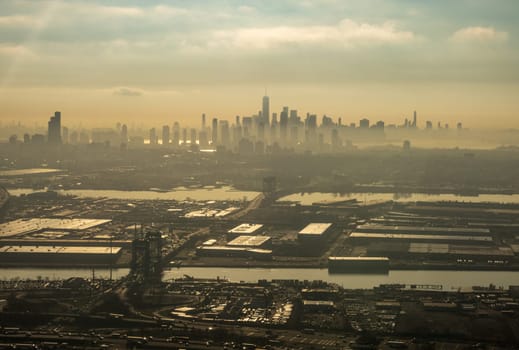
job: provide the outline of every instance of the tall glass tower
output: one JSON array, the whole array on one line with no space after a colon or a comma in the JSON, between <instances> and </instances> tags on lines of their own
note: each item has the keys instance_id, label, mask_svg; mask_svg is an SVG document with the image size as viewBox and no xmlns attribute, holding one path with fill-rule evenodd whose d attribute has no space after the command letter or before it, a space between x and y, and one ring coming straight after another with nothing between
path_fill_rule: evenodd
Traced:
<instances>
[{"instance_id":1,"label":"tall glass tower","mask_svg":"<svg viewBox=\"0 0 519 350\"><path fill-rule=\"evenodd\" d=\"M59 112L55 112L54 116L51 116L49 121L48 124L48 143L53 144L60 144L62 143L61 136L61 113Z\"/></svg>"},{"instance_id":2,"label":"tall glass tower","mask_svg":"<svg viewBox=\"0 0 519 350\"><path fill-rule=\"evenodd\" d=\"M264 122L264 125L270 125L270 121L269 102L269 98L268 96L264 96L262 102L262 118Z\"/></svg>"}]
</instances>

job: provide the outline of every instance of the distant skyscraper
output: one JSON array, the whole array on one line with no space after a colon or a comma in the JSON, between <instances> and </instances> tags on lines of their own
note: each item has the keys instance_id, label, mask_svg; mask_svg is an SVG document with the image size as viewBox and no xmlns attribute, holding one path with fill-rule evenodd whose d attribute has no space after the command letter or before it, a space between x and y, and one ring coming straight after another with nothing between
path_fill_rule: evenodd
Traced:
<instances>
[{"instance_id":1,"label":"distant skyscraper","mask_svg":"<svg viewBox=\"0 0 519 350\"><path fill-rule=\"evenodd\" d=\"M299 129L298 125L292 125L290 128L290 141L292 145L297 145L299 136Z\"/></svg>"},{"instance_id":2,"label":"distant skyscraper","mask_svg":"<svg viewBox=\"0 0 519 350\"><path fill-rule=\"evenodd\" d=\"M179 145L180 141L180 127L178 122L175 122L173 126L173 134L172 143L174 147L177 147Z\"/></svg>"},{"instance_id":3,"label":"distant skyscraper","mask_svg":"<svg viewBox=\"0 0 519 350\"><path fill-rule=\"evenodd\" d=\"M413 118L413 122L412 127L415 128L417 127L417 115L416 111L414 111Z\"/></svg>"},{"instance_id":4,"label":"distant skyscraper","mask_svg":"<svg viewBox=\"0 0 519 350\"><path fill-rule=\"evenodd\" d=\"M170 141L170 128L168 125L164 125L162 129L162 145L166 146L169 145Z\"/></svg>"},{"instance_id":5,"label":"distant skyscraper","mask_svg":"<svg viewBox=\"0 0 519 350\"><path fill-rule=\"evenodd\" d=\"M289 107L285 106L280 114L280 119L279 123L280 127L280 137L282 142L285 143L287 138L287 130L289 114Z\"/></svg>"},{"instance_id":6,"label":"distant skyscraper","mask_svg":"<svg viewBox=\"0 0 519 350\"><path fill-rule=\"evenodd\" d=\"M230 136L229 125L228 121L224 120L222 120L221 122L220 120L221 138L221 144L223 144L225 146L229 146L230 144Z\"/></svg>"},{"instance_id":7,"label":"distant skyscraper","mask_svg":"<svg viewBox=\"0 0 519 350\"><path fill-rule=\"evenodd\" d=\"M306 134L305 132L306 141L309 147L314 147L316 144L318 139L317 132L317 115L313 114L307 113L306 120L305 118Z\"/></svg>"},{"instance_id":8,"label":"distant skyscraper","mask_svg":"<svg viewBox=\"0 0 519 350\"><path fill-rule=\"evenodd\" d=\"M216 145L217 141L218 129L218 120L217 118L213 118L212 123L212 144L215 145Z\"/></svg>"},{"instance_id":9,"label":"distant skyscraper","mask_svg":"<svg viewBox=\"0 0 519 350\"><path fill-rule=\"evenodd\" d=\"M265 136L265 124L262 122L261 121L258 125L257 130L257 137L259 140L263 140Z\"/></svg>"},{"instance_id":10,"label":"distant skyscraper","mask_svg":"<svg viewBox=\"0 0 519 350\"><path fill-rule=\"evenodd\" d=\"M48 123L48 143L53 144L60 144L62 143L61 138L61 113L57 111L50 119Z\"/></svg>"},{"instance_id":11,"label":"distant skyscraper","mask_svg":"<svg viewBox=\"0 0 519 350\"><path fill-rule=\"evenodd\" d=\"M149 131L149 141L150 145L155 145L157 144L157 140L158 138L156 134L156 130L155 128L151 128Z\"/></svg>"},{"instance_id":12,"label":"distant skyscraper","mask_svg":"<svg viewBox=\"0 0 519 350\"><path fill-rule=\"evenodd\" d=\"M289 117L289 123L293 125L298 123L299 120L298 119L297 110L290 110Z\"/></svg>"},{"instance_id":13,"label":"distant skyscraper","mask_svg":"<svg viewBox=\"0 0 519 350\"><path fill-rule=\"evenodd\" d=\"M208 145L208 136L206 131L204 130L199 133L199 145L203 147L207 147Z\"/></svg>"},{"instance_id":14,"label":"distant skyscraper","mask_svg":"<svg viewBox=\"0 0 519 350\"><path fill-rule=\"evenodd\" d=\"M205 113L203 114L202 115L202 130L205 130L206 124L206 117Z\"/></svg>"},{"instance_id":15,"label":"distant skyscraper","mask_svg":"<svg viewBox=\"0 0 519 350\"><path fill-rule=\"evenodd\" d=\"M365 118L364 118L359 121L359 128L364 129L370 128L369 127L370 123L369 119Z\"/></svg>"},{"instance_id":16,"label":"distant skyscraper","mask_svg":"<svg viewBox=\"0 0 519 350\"><path fill-rule=\"evenodd\" d=\"M261 115L265 125L270 125L270 117L269 102L269 98L268 96L264 96L263 98L262 105L262 111Z\"/></svg>"},{"instance_id":17,"label":"distant skyscraper","mask_svg":"<svg viewBox=\"0 0 519 350\"><path fill-rule=\"evenodd\" d=\"M182 131L182 144L185 145L187 144L187 128L183 128Z\"/></svg>"},{"instance_id":18,"label":"distant skyscraper","mask_svg":"<svg viewBox=\"0 0 519 350\"><path fill-rule=\"evenodd\" d=\"M244 116L242 119L242 123L244 135L245 137L249 137L249 133L252 132L253 124L253 119L252 117Z\"/></svg>"},{"instance_id":19,"label":"distant skyscraper","mask_svg":"<svg viewBox=\"0 0 519 350\"><path fill-rule=\"evenodd\" d=\"M195 145L197 140L197 134L196 129L192 128L190 130L190 143L191 145Z\"/></svg>"},{"instance_id":20,"label":"distant skyscraper","mask_svg":"<svg viewBox=\"0 0 519 350\"><path fill-rule=\"evenodd\" d=\"M63 127L62 130L62 141L64 144L68 144L69 142L69 129L67 127Z\"/></svg>"},{"instance_id":21,"label":"distant skyscraper","mask_svg":"<svg viewBox=\"0 0 519 350\"><path fill-rule=\"evenodd\" d=\"M128 142L128 129L126 124L123 124L121 128L121 143L123 144L127 144Z\"/></svg>"}]
</instances>

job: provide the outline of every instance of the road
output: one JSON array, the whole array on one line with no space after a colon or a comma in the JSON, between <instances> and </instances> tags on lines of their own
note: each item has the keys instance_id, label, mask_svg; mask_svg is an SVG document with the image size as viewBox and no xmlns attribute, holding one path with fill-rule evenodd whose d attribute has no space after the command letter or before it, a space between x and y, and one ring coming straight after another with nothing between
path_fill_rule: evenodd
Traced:
<instances>
[{"instance_id":1,"label":"road","mask_svg":"<svg viewBox=\"0 0 519 350\"><path fill-rule=\"evenodd\" d=\"M248 204L245 208L229 215L226 219L237 220L243 217L249 213L250 212L260 207L260 206L265 198L264 194L260 193L251 201Z\"/></svg>"}]
</instances>

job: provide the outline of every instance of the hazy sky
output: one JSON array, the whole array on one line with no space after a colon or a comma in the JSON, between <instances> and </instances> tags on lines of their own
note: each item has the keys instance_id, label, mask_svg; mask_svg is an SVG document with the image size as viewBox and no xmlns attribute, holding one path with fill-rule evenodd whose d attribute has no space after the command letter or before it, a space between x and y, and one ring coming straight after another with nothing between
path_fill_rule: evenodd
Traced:
<instances>
[{"instance_id":1,"label":"hazy sky","mask_svg":"<svg viewBox=\"0 0 519 350\"><path fill-rule=\"evenodd\" d=\"M222 118L255 114L261 107L261 98L266 87L271 98L271 111L278 112L286 105L299 110L301 116L307 112L342 117L344 122L357 121L361 117L399 123L416 109L422 126L426 119L453 123L460 120L468 127L519 127L519 0L378 0L169 1L53 1L1 0L0 5L0 120L44 124L55 110L61 110L65 125L79 124L111 125L117 121L159 125L176 121L198 125L201 113Z\"/></svg>"}]
</instances>

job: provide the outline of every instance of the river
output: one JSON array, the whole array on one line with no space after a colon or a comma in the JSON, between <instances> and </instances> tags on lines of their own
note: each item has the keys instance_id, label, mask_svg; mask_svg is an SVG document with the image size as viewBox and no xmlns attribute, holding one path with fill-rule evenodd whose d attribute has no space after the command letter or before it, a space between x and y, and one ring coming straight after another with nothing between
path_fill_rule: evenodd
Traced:
<instances>
[{"instance_id":1,"label":"river","mask_svg":"<svg viewBox=\"0 0 519 350\"><path fill-rule=\"evenodd\" d=\"M401 202L407 202L422 201L426 202L447 201L482 203L488 202L497 203L519 204L519 194L482 194L475 196L448 194L401 193L333 193L313 192L311 193L295 193L282 197L278 201L287 201L298 202L303 205L310 205L316 202L329 202L353 199L363 202L377 201L382 200L386 201L391 200ZM84 198L106 198L126 200L175 200L180 201L188 199L197 201L224 200L253 200L260 192L235 190L231 185L215 188L196 188L178 187L166 192L150 191L103 190L83 189L57 190L61 195L72 195ZM15 196L39 192L29 188L19 188L15 189L8 189L9 194Z\"/></svg>"},{"instance_id":2,"label":"river","mask_svg":"<svg viewBox=\"0 0 519 350\"><path fill-rule=\"evenodd\" d=\"M296 193L285 196L279 199L279 201L287 201L298 202L303 205L310 205L316 202L329 202L356 199L361 202L379 201L382 200L387 201L391 200L399 202L412 202L421 201L425 202L452 201L478 203L492 202L493 203L500 203L519 204L519 194L505 195L507 194L483 194L472 196L449 194L435 194L413 193L331 193L314 192L310 193Z\"/></svg>"},{"instance_id":3,"label":"river","mask_svg":"<svg viewBox=\"0 0 519 350\"><path fill-rule=\"evenodd\" d=\"M188 199L198 201L205 201L216 200L220 201L227 200L239 201L240 200L253 200L260 192L248 191L240 191L228 186L213 188L194 188L179 187L166 192L150 191L101 190L83 189L57 190L58 193L64 195L72 195L84 198L105 198L125 200L173 200L180 201ZM16 189L7 189L10 195L16 196L38 192L29 188L20 188Z\"/></svg>"},{"instance_id":4,"label":"river","mask_svg":"<svg viewBox=\"0 0 519 350\"><path fill-rule=\"evenodd\" d=\"M409 284L440 285L446 290L455 290L461 287L484 286L492 284L506 288L511 285L519 285L519 272L509 271L448 271L394 270L386 274L330 274L327 269L306 268L302 269L276 268L269 269L263 268L227 268L205 267L183 267L179 268L172 268L164 272L164 280L169 280L187 275L197 278L224 278L235 281L255 282L260 279L272 280L277 279L320 280L338 284L346 288L356 289L363 288L372 288L381 284L390 284L394 283ZM1 268L0 273L0 279L10 279L14 278L27 279L46 278L50 280L64 278L75 277L92 278L92 269ZM95 269L95 278L109 278L109 269ZM124 276L128 273L129 269L113 269L113 278L118 278Z\"/></svg>"}]
</instances>

